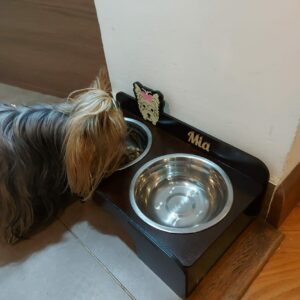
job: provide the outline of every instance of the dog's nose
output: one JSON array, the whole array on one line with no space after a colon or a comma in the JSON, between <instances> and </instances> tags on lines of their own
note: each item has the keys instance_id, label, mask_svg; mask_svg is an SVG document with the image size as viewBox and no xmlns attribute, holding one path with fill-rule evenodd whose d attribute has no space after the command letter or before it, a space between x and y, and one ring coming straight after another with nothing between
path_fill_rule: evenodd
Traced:
<instances>
[{"instance_id":1,"label":"dog's nose","mask_svg":"<svg viewBox=\"0 0 300 300\"><path fill-rule=\"evenodd\" d=\"M152 117L151 116L151 114L149 113L147 113L148 118Z\"/></svg>"}]
</instances>

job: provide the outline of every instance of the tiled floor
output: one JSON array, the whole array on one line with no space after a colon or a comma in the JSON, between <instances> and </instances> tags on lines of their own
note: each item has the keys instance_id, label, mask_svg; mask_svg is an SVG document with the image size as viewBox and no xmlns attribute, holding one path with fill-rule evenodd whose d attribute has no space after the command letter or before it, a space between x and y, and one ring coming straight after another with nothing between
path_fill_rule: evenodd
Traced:
<instances>
[{"instance_id":1,"label":"tiled floor","mask_svg":"<svg viewBox=\"0 0 300 300\"><path fill-rule=\"evenodd\" d=\"M12 246L0 244L0 300L70 300L82 299L87 300L98 299L109 300L136 299L140 300L155 299L172 300L179 299L170 288L163 283L135 254L130 240L120 224L100 205L91 201L84 204L76 203L68 207L60 219L39 233L29 239ZM17 104L23 103L52 102L60 101L56 98L0 84L0 102L7 102Z\"/></svg>"},{"instance_id":2,"label":"tiled floor","mask_svg":"<svg viewBox=\"0 0 300 300\"><path fill-rule=\"evenodd\" d=\"M53 96L46 95L36 92L30 91L0 83L0 103L24 104L43 103L53 103L61 101L62 100L58 98Z\"/></svg>"}]
</instances>

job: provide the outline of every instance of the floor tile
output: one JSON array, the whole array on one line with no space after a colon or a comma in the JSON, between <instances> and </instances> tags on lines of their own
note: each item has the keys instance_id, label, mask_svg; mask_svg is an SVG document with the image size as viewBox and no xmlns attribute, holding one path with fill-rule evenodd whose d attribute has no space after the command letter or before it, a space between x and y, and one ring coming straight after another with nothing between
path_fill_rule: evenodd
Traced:
<instances>
[{"instance_id":1,"label":"floor tile","mask_svg":"<svg viewBox=\"0 0 300 300\"><path fill-rule=\"evenodd\" d=\"M171 300L180 299L166 284L141 261L133 251L134 245L122 227L115 218L102 206L92 201L85 203L76 203L68 207L61 219L63 223L67 225L74 234L90 249L92 253L100 259L103 263L137 300L158 299Z\"/></svg>"},{"instance_id":2,"label":"floor tile","mask_svg":"<svg viewBox=\"0 0 300 300\"><path fill-rule=\"evenodd\" d=\"M48 95L42 94L38 92L28 90L1 83L0 84L0 103L10 103L18 105L19 104L24 104L45 103L54 103L59 102L62 100L60 98Z\"/></svg>"},{"instance_id":3,"label":"floor tile","mask_svg":"<svg viewBox=\"0 0 300 300\"><path fill-rule=\"evenodd\" d=\"M0 245L0 299L3 300L54 300L94 300L110 299L123 300L131 298L128 294L107 271L100 262L85 249L77 238L64 227L60 222L57 221L44 230L30 239L19 243L13 246Z\"/></svg>"}]
</instances>

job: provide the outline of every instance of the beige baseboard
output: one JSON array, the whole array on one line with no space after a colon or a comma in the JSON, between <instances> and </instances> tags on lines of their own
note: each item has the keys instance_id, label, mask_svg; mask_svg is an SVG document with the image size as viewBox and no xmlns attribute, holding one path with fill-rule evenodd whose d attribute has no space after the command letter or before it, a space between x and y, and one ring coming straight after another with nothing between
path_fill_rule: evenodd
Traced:
<instances>
[{"instance_id":1,"label":"beige baseboard","mask_svg":"<svg viewBox=\"0 0 300 300\"><path fill-rule=\"evenodd\" d=\"M278 228L297 204L300 200L300 162L292 171L283 181L283 182L276 186L270 183L267 190L262 211L261 213L268 223Z\"/></svg>"}]
</instances>

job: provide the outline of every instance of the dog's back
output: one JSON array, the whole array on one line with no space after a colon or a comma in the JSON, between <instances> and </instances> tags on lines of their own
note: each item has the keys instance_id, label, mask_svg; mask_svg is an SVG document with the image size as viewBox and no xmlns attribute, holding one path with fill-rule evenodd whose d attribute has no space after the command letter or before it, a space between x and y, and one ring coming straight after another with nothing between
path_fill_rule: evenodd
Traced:
<instances>
[{"instance_id":1,"label":"dog's back","mask_svg":"<svg viewBox=\"0 0 300 300\"><path fill-rule=\"evenodd\" d=\"M53 215L58 208L61 207L61 197L66 189L67 185L65 170L63 162L64 158L63 143L65 135L65 126L67 117L61 112L55 110L53 106L47 105L39 105L28 107L25 106L15 107L8 105L0 104L0 219L6 222L1 226L9 226L11 232L6 234L14 237L29 229L25 227L30 225L35 220L40 219L44 220Z\"/></svg>"}]
</instances>

